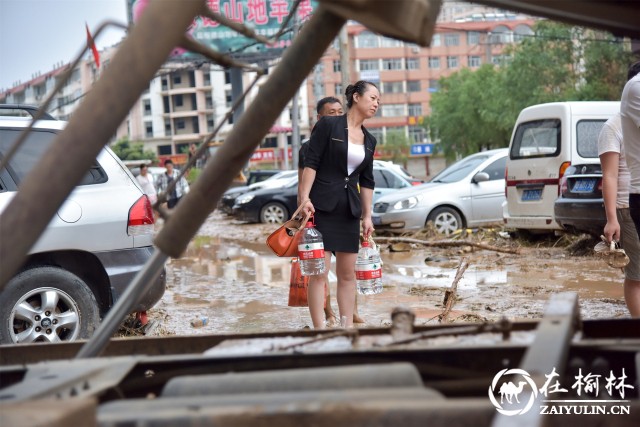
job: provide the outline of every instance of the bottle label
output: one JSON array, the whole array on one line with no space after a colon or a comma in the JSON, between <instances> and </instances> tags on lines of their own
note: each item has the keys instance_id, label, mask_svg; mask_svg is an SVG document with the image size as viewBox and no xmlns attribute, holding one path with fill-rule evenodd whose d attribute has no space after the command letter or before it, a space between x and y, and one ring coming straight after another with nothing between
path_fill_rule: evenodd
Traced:
<instances>
[{"instance_id":1,"label":"bottle label","mask_svg":"<svg viewBox=\"0 0 640 427\"><path fill-rule=\"evenodd\" d=\"M356 280L366 280L377 279L382 277L382 272L381 267L379 263L367 263L363 264L356 264Z\"/></svg>"},{"instance_id":2,"label":"bottle label","mask_svg":"<svg viewBox=\"0 0 640 427\"><path fill-rule=\"evenodd\" d=\"M323 242L318 242L314 243L303 243L298 245L298 256L300 260L306 260L313 259L324 258L325 255Z\"/></svg>"}]
</instances>

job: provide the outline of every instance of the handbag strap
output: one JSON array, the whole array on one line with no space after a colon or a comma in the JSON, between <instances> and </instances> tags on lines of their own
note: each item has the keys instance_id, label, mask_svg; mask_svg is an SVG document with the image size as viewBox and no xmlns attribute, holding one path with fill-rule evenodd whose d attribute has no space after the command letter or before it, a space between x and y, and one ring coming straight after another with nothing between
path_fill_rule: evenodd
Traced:
<instances>
[{"instance_id":1,"label":"handbag strap","mask_svg":"<svg viewBox=\"0 0 640 427\"><path fill-rule=\"evenodd\" d=\"M309 219L312 215L309 211L305 216L304 220L301 222L301 226L297 229L301 230L306 224ZM292 215L291 218L291 220L295 220L295 219L302 209L303 205L300 205Z\"/></svg>"}]
</instances>

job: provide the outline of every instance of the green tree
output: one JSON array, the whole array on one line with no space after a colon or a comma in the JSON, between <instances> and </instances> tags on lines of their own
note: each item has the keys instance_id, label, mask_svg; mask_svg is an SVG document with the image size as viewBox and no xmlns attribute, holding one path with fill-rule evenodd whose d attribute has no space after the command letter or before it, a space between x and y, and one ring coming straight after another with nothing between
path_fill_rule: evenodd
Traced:
<instances>
[{"instance_id":1,"label":"green tree","mask_svg":"<svg viewBox=\"0 0 640 427\"><path fill-rule=\"evenodd\" d=\"M153 162L157 162L157 156L152 150L144 150L144 147L142 143L131 143L127 137L124 137L112 145L111 148L118 157L122 160L150 160Z\"/></svg>"},{"instance_id":2,"label":"green tree","mask_svg":"<svg viewBox=\"0 0 640 427\"><path fill-rule=\"evenodd\" d=\"M626 70L631 61L630 54L626 52L622 43L609 34L549 21L540 21L534 26L535 36L524 38L520 43L505 50L505 57L499 68L487 63L474 71L465 69L439 80L440 90L433 94L431 101L432 115L426 119L424 124L434 140L439 141L446 157L450 159L460 155L466 155L484 149L507 146L517 116L522 109L535 104L560 101L583 100L619 100L621 90L626 80Z\"/></svg>"},{"instance_id":3,"label":"green tree","mask_svg":"<svg viewBox=\"0 0 640 427\"><path fill-rule=\"evenodd\" d=\"M407 160L410 153L411 141L402 131L392 131L388 132L384 140L383 148L387 153L391 154L391 159L394 163L401 164L406 168L407 166Z\"/></svg>"}]
</instances>

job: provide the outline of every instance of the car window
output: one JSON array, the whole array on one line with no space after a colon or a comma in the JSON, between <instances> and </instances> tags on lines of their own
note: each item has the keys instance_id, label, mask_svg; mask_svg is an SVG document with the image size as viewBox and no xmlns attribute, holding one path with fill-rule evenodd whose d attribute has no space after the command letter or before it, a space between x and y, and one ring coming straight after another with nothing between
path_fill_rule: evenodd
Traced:
<instances>
[{"instance_id":1,"label":"car window","mask_svg":"<svg viewBox=\"0 0 640 427\"><path fill-rule=\"evenodd\" d=\"M389 182L387 180L382 170L373 168L373 172L374 178L376 188L390 188Z\"/></svg>"},{"instance_id":2,"label":"car window","mask_svg":"<svg viewBox=\"0 0 640 427\"><path fill-rule=\"evenodd\" d=\"M409 184L397 175L391 172L392 171L383 170L382 172L386 179L390 188L403 188L409 186Z\"/></svg>"},{"instance_id":3,"label":"car window","mask_svg":"<svg viewBox=\"0 0 640 427\"><path fill-rule=\"evenodd\" d=\"M19 148L9 162L7 169L18 185L24 179L35 166L54 140L56 136L56 132L45 130L32 130ZM0 129L0 156L4 156L10 149L21 133L23 129ZM96 162L83 178L79 185L84 185L101 183L107 181L107 176L105 171Z\"/></svg>"},{"instance_id":4,"label":"car window","mask_svg":"<svg viewBox=\"0 0 640 427\"><path fill-rule=\"evenodd\" d=\"M510 153L510 158L515 159L535 157L554 157L560 154L561 148L561 121L558 119L546 119L522 123L517 127Z\"/></svg>"},{"instance_id":5,"label":"car window","mask_svg":"<svg viewBox=\"0 0 640 427\"><path fill-rule=\"evenodd\" d=\"M584 158L598 158L598 150L597 143L600 132L606 120L582 120L577 123L576 129L577 147L577 151L580 156Z\"/></svg>"},{"instance_id":6,"label":"car window","mask_svg":"<svg viewBox=\"0 0 640 427\"><path fill-rule=\"evenodd\" d=\"M482 171L488 174L490 178L489 180L491 181L495 180L504 179L505 177L506 160L507 160L506 156L493 162Z\"/></svg>"},{"instance_id":7,"label":"car window","mask_svg":"<svg viewBox=\"0 0 640 427\"><path fill-rule=\"evenodd\" d=\"M446 183L457 182L467 176L471 171L477 167L489 157L488 155L477 155L479 156L468 157L457 162L445 169L433 178L430 182L441 183Z\"/></svg>"}]
</instances>

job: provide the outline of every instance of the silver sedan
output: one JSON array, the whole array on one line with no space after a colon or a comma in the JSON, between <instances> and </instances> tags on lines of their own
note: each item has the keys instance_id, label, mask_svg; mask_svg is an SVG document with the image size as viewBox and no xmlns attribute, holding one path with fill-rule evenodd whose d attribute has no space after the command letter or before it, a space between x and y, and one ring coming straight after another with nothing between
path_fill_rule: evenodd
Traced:
<instances>
[{"instance_id":1,"label":"silver sedan","mask_svg":"<svg viewBox=\"0 0 640 427\"><path fill-rule=\"evenodd\" d=\"M439 233L447 235L461 228L486 225L502 221L502 204L505 199L505 168L508 149L504 148L481 152L466 157L450 166L434 177L430 182L410 188L399 190L378 199L374 206L372 218L375 228L379 230L404 231L423 229L428 221L432 221Z\"/></svg>"}]
</instances>

